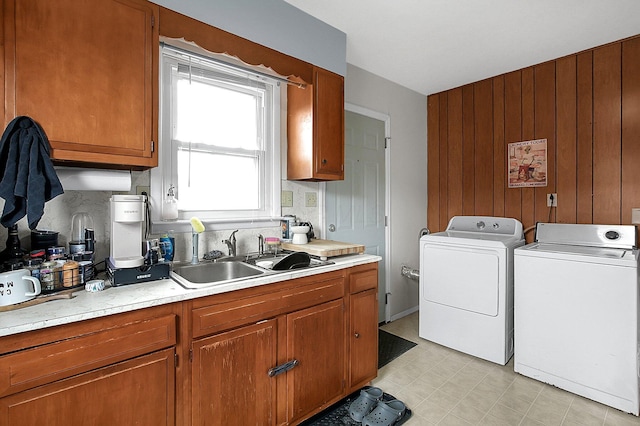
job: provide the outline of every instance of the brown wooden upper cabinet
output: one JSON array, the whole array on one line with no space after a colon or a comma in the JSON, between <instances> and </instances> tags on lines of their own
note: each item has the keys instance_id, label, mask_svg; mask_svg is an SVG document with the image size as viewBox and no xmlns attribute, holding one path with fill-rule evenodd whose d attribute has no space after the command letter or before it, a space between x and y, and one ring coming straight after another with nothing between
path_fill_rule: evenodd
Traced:
<instances>
[{"instance_id":1,"label":"brown wooden upper cabinet","mask_svg":"<svg viewBox=\"0 0 640 426\"><path fill-rule=\"evenodd\" d=\"M47 1L39 0L5 0L4 5L4 54L5 126L17 115L27 115L41 124L48 136L52 149L52 158L60 162L77 162L131 169L143 169L157 166L157 149L152 141L157 141L158 26L154 23L159 13L158 6L143 0L96 0L88 1L66 0Z\"/></svg>"},{"instance_id":2,"label":"brown wooden upper cabinet","mask_svg":"<svg viewBox=\"0 0 640 426\"><path fill-rule=\"evenodd\" d=\"M313 83L303 88L288 86L288 127L287 180L327 181L344 179L344 77L319 68L314 68L313 75Z\"/></svg>"}]
</instances>

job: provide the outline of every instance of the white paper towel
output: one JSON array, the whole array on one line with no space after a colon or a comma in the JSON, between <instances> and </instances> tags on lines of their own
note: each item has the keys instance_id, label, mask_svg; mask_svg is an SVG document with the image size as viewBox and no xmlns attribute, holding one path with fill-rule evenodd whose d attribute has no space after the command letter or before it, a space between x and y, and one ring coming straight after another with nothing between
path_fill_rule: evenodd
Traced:
<instances>
[{"instance_id":1,"label":"white paper towel","mask_svg":"<svg viewBox=\"0 0 640 426\"><path fill-rule=\"evenodd\" d=\"M55 167L56 172L64 190L107 191L130 191L131 187L131 172L124 170L116 170L64 167Z\"/></svg>"}]
</instances>

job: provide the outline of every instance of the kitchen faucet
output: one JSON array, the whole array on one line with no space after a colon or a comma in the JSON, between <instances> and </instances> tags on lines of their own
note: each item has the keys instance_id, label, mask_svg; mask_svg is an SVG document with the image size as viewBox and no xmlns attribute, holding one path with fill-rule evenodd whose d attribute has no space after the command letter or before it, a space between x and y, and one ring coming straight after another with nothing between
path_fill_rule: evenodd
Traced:
<instances>
[{"instance_id":1,"label":"kitchen faucet","mask_svg":"<svg viewBox=\"0 0 640 426\"><path fill-rule=\"evenodd\" d=\"M233 231L229 238L222 241L222 242L226 244L229 250L229 255L235 257L236 255L236 239L235 235L238 231L239 230L234 230L236 231Z\"/></svg>"}]
</instances>

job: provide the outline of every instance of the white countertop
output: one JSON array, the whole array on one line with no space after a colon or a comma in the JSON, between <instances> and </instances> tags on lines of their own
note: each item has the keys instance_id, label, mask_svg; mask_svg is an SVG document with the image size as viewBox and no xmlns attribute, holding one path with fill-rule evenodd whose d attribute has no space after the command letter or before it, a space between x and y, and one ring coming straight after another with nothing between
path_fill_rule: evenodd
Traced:
<instances>
[{"instance_id":1,"label":"white countertop","mask_svg":"<svg viewBox=\"0 0 640 426\"><path fill-rule=\"evenodd\" d=\"M166 279L117 287L108 287L100 292L91 293L81 289L74 293L72 299L53 300L37 305L0 313L0 337L85 320L156 306L278 282L380 261L382 257L366 254L330 258L333 264L263 276L199 289L186 289L171 279Z\"/></svg>"}]
</instances>

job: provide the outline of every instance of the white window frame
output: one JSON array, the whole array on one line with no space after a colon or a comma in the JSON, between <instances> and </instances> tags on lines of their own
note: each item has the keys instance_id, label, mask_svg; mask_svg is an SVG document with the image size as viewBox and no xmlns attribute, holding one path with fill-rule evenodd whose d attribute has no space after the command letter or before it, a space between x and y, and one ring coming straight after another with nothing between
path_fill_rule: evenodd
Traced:
<instances>
[{"instance_id":1,"label":"white window frame","mask_svg":"<svg viewBox=\"0 0 640 426\"><path fill-rule=\"evenodd\" d=\"M278 85L274 79L270 81L262 75L258 76L238 69L232 65L221 65L232 73L244 72L243 78L253 78L271 87L265 101L271 103L271 107L266 109L264 128L264 151L256 152L242 152L231 148L223 150L227 153L235 151L240 154L259 156L265 167L260 170L263 183L260 198L260 208L255 210L215 211L180 211L178 221L162 221L162 205L168 190L170 182L178 182L175 175L177 167L171 159L171 154L177 154L178 145L186 144L172 140L172 104L166 101L168 96L174 96L176 92L170 93L171 87L170 74L179 61L189 61L182 48L174 49L170 46L160 46L160 78L158 167L151 169L150 193L152 233L159 233L171 230L178 232L190 231L190 218L195 215L202 220L208 230L220 230L233 228L253 228L279 225L281 215L280 198L281 190L280 115L281 111L280 104L282 85ZM233 185L233 176L218 176L212 174L211 185ZM212 57L210 61L198 53L193 53L198 62L220 65L220 58ZM193 149L203 149L197 143L187 144ZM204 147L209 151L215 151L210 147Z\"/></svg>"}]
</instances>

